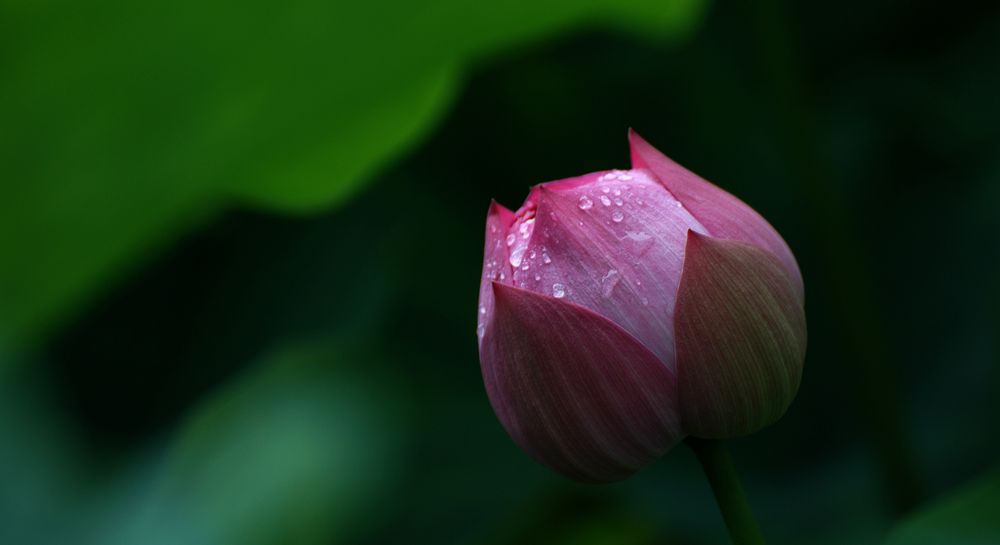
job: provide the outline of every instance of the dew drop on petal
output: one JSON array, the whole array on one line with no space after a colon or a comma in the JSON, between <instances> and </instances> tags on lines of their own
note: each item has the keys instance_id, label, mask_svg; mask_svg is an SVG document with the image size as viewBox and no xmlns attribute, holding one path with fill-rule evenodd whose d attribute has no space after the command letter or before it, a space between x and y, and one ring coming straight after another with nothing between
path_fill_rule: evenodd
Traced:
<instances>
[{"instance_id":1,"label":"dew drop on petal","mask_svg":"<svg viewBox=\"0 0 1000 545\"><path fill-rule=\"evenodd\" d=\"M486 308L484 305L480 305L479 308L479 313L482 314L486 314Z\"/></svg>"},{"instance_id":2,"label":"dew drop on petal","mask_svg":"<svg viewBox=\"0 0 1000 545\"><path fill-rule=\"evenodd\" d=\"M611 202L610 198L603 194L600 198L601 203L605 206L610 206Z\"/></svg>"},{"instance_id":3,"label":"dew drop on petal","mask_svg":"<svg viewBox=\"0 0 1000 545\"><path fill-rule=\"evenodd\" d=\"M485 332L485 325L480 323L477 327L477 335L481 340L484 336Z\"/></svg>"},{"instance_id":4,"label":"dew drop on petal","mask_svg":"<svg viewBox=\"0 0 1000 545\"><path fill-rule=\"evenodd\" d=\"M624 201L623 200L621 197L616 197L614 200L615 204L618 206L622 206Z\"/></svg>"},{"instance_id":5,"label":"dew drop on petal","mask_svg":"<svg viewBox=\"0 0 1000 545\"><path fill-rule=\"evenodd\" d=\"M520 245L513 249L510 256L509 261L512 267L516 267L520 266L526 249L526 245Z\"/></svg>"},{"instance_id":6,"label":"dew drop on petal","mask_svg":"<svg viewBox=\"0 0 1000 545\"><path fill-rule=\"evenodd\" d=\"M519 230L521 234L523 239L528 239L531 235L535 221L534 218L531 218L526 220L520 225Z\"/></svg>"},{"instance_id":7,"label":"dew drop on petal","mask_svg":"<svg viewBox=\"0 0 1000 545\"><path fill-rule=\"evenodd\" d=\"M620 188L615 188L613 192L614 195L617 196L621 196L622 192Z\"/></svg>"},{"instance_id":8,"label":"dew drop on petal","mask_svg":"<svg viewBox=\"0 0 1000 545\"><path fill-rule=\"evenodd\" d=\"M552 259L545 253L544 252L542 257L544 265L545 264L550 264L552 261Z\"/></svg>"},{"instance_id":9,"label":"dew drop on petal","mask_svg":"<svg viewBox=\"0 0 1000 545\"><path fill-rule=\"evenodd\" d=\"M610 187L608 186L603 186L602 188L602 192L606 194L610 192Z\"/></svg>"},{"instance_id":10,"label":"dew drop on petal","mask_svg":"<svg viewBox=\"0 0 1000 545\"><path fill-rule=\"evenodd\" d=\"M614 269L610 269L601 279L601 288L602 296L606 298L610 297L621 278L621 276L618 271Z\"/></svg>"},{"instance_id":11,"label":"dew drop on petal","mask_svg":"<svg viewBox=\"0 0 1000 545\"><path fill-rule=\"evenodd\" d=\"M535 281L540 281L541 277L539 273L538 275L537 272L534 276Z\"/></svg>"},{"instance_id":12,"label":"dew drop on petal","mask_svg":"<svg viewBox=\"0 0 1000 545\"><path fill-rule=\"evenodd\" d=\"M520 266L524 256L528 249L530 238L533 232L535 220L533 216L522 221L517 227L517 231L522 236L516 237L511 233L507 238L508 245L512 247L510 252L509 261L512 266L516 268Z\"/></svg>"},{"instance_id":13,"label":"dew drop on petal","mask_svg":"<svg viewBox=\"0 0 1000 545\"><path fill-rule=\"evenodd\" d=\"M585 196L581 196L578 202L578 207L582 210L587 210L593 207L593 202L588 196L584 195Z\"/></svg>"},{"instance_id":14,"label":"dew drop on petal","mask_svg":"<svg viewBox=\"0 0 1000 545\"><path fill-rule=\"evenodd\" d=\"M612 213L612 220L616 223L623 221L624 217L624 215L622 211L617 209Z\"/></svg>"},{"instance_id":15,"label":"dew drop on petal","mask_svg":"<svg viewBox=\"0 0 1000 545\"><path fill-rule=\"evenodd\" d=\"M655 241L651 235L642 231L626 231L625 236L622 240L627 241L634 245L633 255L637 257L642 257L653 245Z\"/></svg>"},{"instance_id":16,"label":"dew drop on petal","mask_svg":"<svg viewBox=\"0 0 1000 545\"><path fill-rule=\"evenodd\" d=\"M552 286L553 297L558 298L562 298L566 295L566 290L564 285L560 283L554 283Z\"/></svg>"}]
</instances>

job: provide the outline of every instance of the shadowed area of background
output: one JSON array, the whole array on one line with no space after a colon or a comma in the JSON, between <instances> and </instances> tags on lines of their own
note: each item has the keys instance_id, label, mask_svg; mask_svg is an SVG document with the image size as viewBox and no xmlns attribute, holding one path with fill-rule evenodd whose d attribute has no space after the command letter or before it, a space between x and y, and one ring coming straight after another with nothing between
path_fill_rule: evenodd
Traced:
<instances>
[{"instance_id":1,"label":"shadowed area of background","mask_svg":"<svg viewBox=\"0 0 1000 545\"><path fill-rule=\"evenodd\" d=\"M725 3L629 1L439 2L352 5L301 0L283 5L177 2L127 7L110 4L0 2L0 544L267 544L288 543L581 544L724 543L726 533L696 460L683 446L623 483L599 487L573 484L535 464L509 440L490 409L479 373L474 329L485 214L490 197L516 209L534 183L629 165L626 129L632 126L666 154L754 206L783 234L799 260L806 286L809 345L802 387L788 414L772 428L731 443L738 468L770 544L1000 544L1000 435L1000 242L1000 8L968 2Z\"/></svg>"}]
</instances>

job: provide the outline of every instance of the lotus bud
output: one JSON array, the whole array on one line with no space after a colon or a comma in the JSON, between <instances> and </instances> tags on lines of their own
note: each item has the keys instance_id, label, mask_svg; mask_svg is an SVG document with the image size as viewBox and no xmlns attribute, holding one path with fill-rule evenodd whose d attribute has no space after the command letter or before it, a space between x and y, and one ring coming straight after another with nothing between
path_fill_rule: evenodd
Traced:
<instances>
[{"instance_id":1,"label":"lotus bud","mask_svg":"<svg viewBox=\"0 0 1000 545\"><path fill-rule=\"evenodd\" d=\"M806 341L803 282L793 254L778 233L748 205L670 160L633 132L629 132L633 169L598 172L535 186L515 213L493 201L487 216L483 274L480 288L477 331L482 372L489 400L502 425L517 444L536 460L573 479L590 482L618 481L662 455L687 435L714 439L750 434L778 420L792 401L800 381Z\"/></svg>"}]
</instances>

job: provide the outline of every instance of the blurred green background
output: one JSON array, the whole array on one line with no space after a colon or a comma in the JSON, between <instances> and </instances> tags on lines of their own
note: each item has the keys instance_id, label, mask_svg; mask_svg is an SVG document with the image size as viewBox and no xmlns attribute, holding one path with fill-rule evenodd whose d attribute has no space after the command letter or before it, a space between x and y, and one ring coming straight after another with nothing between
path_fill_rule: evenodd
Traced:
<instances>
[{"instance_id":1,"label":"blurred green background","mask_svg":"<svg viewBox=\"0 0 1000 545\"><path fill-rule=\"evenodd\" d=\"M516 208L530 184L629 164L625 130L631 126L673 158L744 199L772 221L793 248L805 276L810 337L804 380L796 402L779 424L730 445L765 534L774 544L1000 544L1000 5L993 3L644 0L363 2L296 0L279 4L179 1L138 3L0 0L0 544L579 544L726 543L725 530L696 461L683 445L627 481L609 486L576 485L536 465L511 442L492 413L481 384L474 331L484 217L490 197Z\"/></svg>"}]
</instances>

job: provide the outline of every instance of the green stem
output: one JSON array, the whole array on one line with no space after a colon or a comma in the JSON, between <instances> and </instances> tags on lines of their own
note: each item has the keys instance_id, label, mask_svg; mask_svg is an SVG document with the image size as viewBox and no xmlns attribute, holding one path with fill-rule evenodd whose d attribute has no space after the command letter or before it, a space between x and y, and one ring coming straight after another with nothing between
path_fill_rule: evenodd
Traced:
<instances>
[{"instance_id":1,"label":"green stem","mask_svg":"<svg viewBox=\"0 0 1000 545\"><path fill-rule=\"evenodd\" d=\"M695 453L707 477L732 541L736 545L764 545L764 540L753 514L727 448L721 441L700 439L689 437L684 441Z\"/></svg>"}]
</instances>

